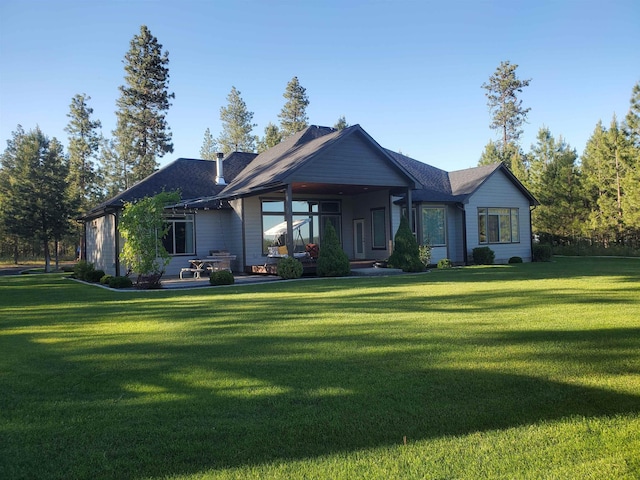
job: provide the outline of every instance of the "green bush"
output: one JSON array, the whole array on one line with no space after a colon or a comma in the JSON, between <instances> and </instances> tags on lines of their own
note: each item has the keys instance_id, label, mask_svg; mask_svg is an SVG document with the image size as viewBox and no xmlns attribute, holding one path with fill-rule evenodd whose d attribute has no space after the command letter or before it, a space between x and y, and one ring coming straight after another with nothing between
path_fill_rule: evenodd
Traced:
<instances>
[{"instance_id":1,"label":"green bush","mask_svg":"<svg viewBox=\"0 0 640 480\"><path fill-rule=\"evenodd\" d=\"M131 278L124 276L116 276L110 278L108 284L110 288L121 289L127 288L131 288L133 284Z\"/></svg>"},{"instance_id":2,"label":"green bush","mask_svg":"<svg viewBox=\"0 0 640 480\"><path fill-rule=\"evenodd\" d=\"M421 263L426 267L430 264L431 258L431 246L428 244L424 244L419 246L419 255Z\"/></svg>"},{"instance_id":3,"label":"green bush","mask_svg":"<svg viewBox=\"0 0 640 480\"><path fill-rule=\"evenodd\" d=\"M105 274L100 279L100 283L104 285L109 285L109 283L112 278L115 278L111 275Z\"/></svg>"},{"instance_id":4,"label":"green bush","mask_svg":"<svg viewBox=\"0 0 640 480\"><path fill-rule=\"evenodd\" d=\"M453 265L452 264L451 260L447 258L445 258L438 261L437 266L438 269L445 269L452 268Z\"/></svg>"},{"instance_id":5,"label":"green bush","mask_svg":"<svg viewBox=\"0 0 640 480\"><path fill-rule=\"evenodd\" d=\"M495 253L488 247L477 247L472 250L472 255L474 264L479 265L493 265L495 258Z\"/></svg>"},{"instance_id":6,"label":"green bush","mask_svg":"<svg viewBox=\"0 0 640 480\"><path fill-rule=\"evenodd\" d=\"M323 277L337 277L350 275L351 271L350 263L346 254L342 249L336 232L332 224L328 222L325 225L324 233L317 260L317 275Z\"/></svg>"},{"instance_id":7,"label":"green bush","mask_svg":"<svg viewBox=\"0 0 640 480\"><path fill-rule=\"evenodd\" d=\"M101 278L105 276L105 272L102 270L91 270L86 272L85 279L87 282L96 283L100 282Z\"/></svg>"},{"instance_id":8,"label":"green bush","mask_svg":"<svg viewBox=\"0 0 640 480\"><path fill-rule=\"evenodd\" d=\"M552 255L552 248L550 245L538 244L533 245L533 262L546 262L551 261Z\"/></svg>"},{"instance_id":9,"label":"green bush","mask_svg":"<svg viewBox=\"0 0 640 480\"><path fill-rule=\"evenodd\" d=\"M401 269L405 272L417 272L424 271L425 266L421 260L420 250L416 240L409 226L408 219L403 216L398 229L394 238L394 250L388 261L388 267Z\"/></svg>"},{"instance_id":10,"label":"green bush","mask_svg":"<svg viewBox=\"0 0 640 480\"><path fill-rule=\"evenodd\" d=\"M87 279L88 272L91 272L95 270L94 265L83 260L79 260L74 267L73 272L74 277L80 280L86 281Z\"/></svg>"},{"instance_id":11,"label":"green bush","mask_svg":"<svg viewBox=\"0 0 640 480\"><path fill-rule=\"evenodd\" d=\"M510 264L514 264L523 263L523 262L522 258L518 256L514 256L514 257L509 258L508 263Z\"/></svg>"},{"instance_id":12,"label":"green bush","mask_svg":"<svg viewBox=\"0 0 640 480\"><path fill-rule=\"evenodd\" d=\"M294 258L290 257L286 257L279 260L277 266L277 275L285 279L296 279L301 277L303 273L303 267L301 262Z\"/></svg>"},{"instance_id":13,"label":"green bush","mask_svg":"<svg viewBox=\"0 0 640 480\"><path fill-rule=\"evenodd\" d=\"M231 285L235 283L235 279L233 274L226 270L218 270L220 271L215 271L211 273L209 281L211 285L217 286L224 285Z\"/></svg>"}]
</instances>

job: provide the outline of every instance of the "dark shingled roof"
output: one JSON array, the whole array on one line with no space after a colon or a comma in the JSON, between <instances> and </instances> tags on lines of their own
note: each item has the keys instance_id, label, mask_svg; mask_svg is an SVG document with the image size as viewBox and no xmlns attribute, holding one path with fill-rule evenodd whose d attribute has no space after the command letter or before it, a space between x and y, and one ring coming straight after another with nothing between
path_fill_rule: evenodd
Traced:
<instances>
[{"instance_id":1,"label":"dark shingled roof","mask_svg":"<svg viewBox=\"0 0 640 480\"><path fill-rule=\"evenodd\" d=\"M220 201L210 201L211 197L217 195L224 189L226 185L216 185L215 180L217 173L216 160L210 160L179 158L131 187L94 208L86 214L85 219L101 215L106 211L115 210L123 207L124 203L133 201L165 191L179 190L181 194L180 206L188 206L194 208L220 208L222 205ZM223 176L227 183L231 181L257 156L253 153L233 152L223 159Z\"/></svg>"},{"instance_id":2,"label":"dark shingled roof","mask_svg":"<svg viewBox=\"0 0 640 480\"><path fill-rule=\"evenodd\" d=\"M222 192L221 196L230 197L244 195L257 190L266 190L280 187L286 183L286 177L316 154L327 145L343 135L348 128L340 131L329 127L311 126L290 136L277 145L267 150L256 157L249 168L236 177Z\"/></svg>"},{"instance_id":3,"label":"dark shingled roof","mask_svg":"<svg viewBox=\"0 0 640 480\"><path fill-rule=\"evenodd\" d=\"M358 124L341 130L328 127L311 126L289 137L279 144L260 154L235 152L224 158L224 175L227 185L216 185L216 161L180 158L123 192L90 211L84 218L88 219L122 207L125 202L135 200L164 191L180 190L182 200L173 208L222 208L228 206L227 199L282 188L296 170L322 153L325 149L348 136L358 132L393 163L400 167L418 186L412 193L412 201L420 202L464 203L481 185L497 171L501 170L528 199L532 205L538 204L536 200L502 163L449 172L437 168L379 146Z\"/></svg>"}]
</instances>

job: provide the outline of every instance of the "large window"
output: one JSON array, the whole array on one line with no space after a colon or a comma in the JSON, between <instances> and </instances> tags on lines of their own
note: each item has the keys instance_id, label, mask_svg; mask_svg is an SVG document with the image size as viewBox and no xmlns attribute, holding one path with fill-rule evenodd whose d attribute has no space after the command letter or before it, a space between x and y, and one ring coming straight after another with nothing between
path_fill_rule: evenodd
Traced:
<instances>
[{"instance_id":1,"label":"large window","mask_svg":"<svg viewBox=\"0 0 640 480\"><path fill-rule=\"evenodd\" d=\"M385 208L380 208L371 210L372 240L372 249L386 249L386 233Z\"/></svg>"},{"instance_id":2,"label":"large window","mask_svg":"<svg viewBox=\"0 0 640 480\"><path fill-rule=\"evenodd\" d=\"M339 239L341 238L341 205L339 201L296 200L292 202L292 219L294 223L294 236L293 243L295 252L303 252L307 243L320 244L320 239L323 234L322 230L327 221L334 226ZM267 254L270 246L278 245L282 246L287 244L286 231L285 202L280 199L262 199L263 254Z\"/></svg>"},{"instance_id":3,"label":"large window","mask_svg":"<svg viewBox=\"0 0 640 480\"><path fill-rule=\"evenodd\" d=\"M172 216L165 219L169 226L169 230L166 236L162 239L163 245L167 252L172 255L195 254L194 229L194 222L193 215L186 215L182 216Z\"/></svg>"},{"instance_id":4,"label":"large window","mask_svg":"<svg viewBox=\"0 0 640 480\"><path fill-rule=\"evenodd\" d=\"M421 216L422 214L422 241L432 246L442 246L446 245L446 224L445 207L422 207Z\"/></svg>"},{"instance_id":5,"label":"large window","mask_svg":"<svg viewBox=\"0 0 640 480\"><path fill-rule=\"evenodd\" d=\"M479 243L519 243L519 211L515 208L478 208Z\"/></svg>"}]
</instances>

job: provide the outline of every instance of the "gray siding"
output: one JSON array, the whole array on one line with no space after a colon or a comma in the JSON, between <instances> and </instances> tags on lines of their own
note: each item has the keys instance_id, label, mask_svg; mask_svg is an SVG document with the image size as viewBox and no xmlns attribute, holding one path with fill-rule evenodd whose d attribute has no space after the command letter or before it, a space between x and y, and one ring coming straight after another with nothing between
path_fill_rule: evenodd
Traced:
<instances>
[{"instance_id":1,"label":"gray siding","mask_svg":"<svg viewBox=\"0 0 640 480\"><path fill-rule=\"evenodd\" d=\"M106 274L115 275L116 271L115 232L115 217L112 215L99 217L86 223L86 261L93 264L96 269L103 270Z\"/></svg>"},{"instance_id":2,"label":"gray siding","mask_svg":"<svg viewBox=\"0 0 640 480\"><path fill-rule=\"evenodd\" d=\"M292 175L291 181L342 184L365 185L402 186L407 184L407 178L391 165L389 160L381 152L377 151L359 135L352 135L328 149Z\"/></svg>"},{"instance_id":3,"label":"gray siding","mask_svg":"<svg viewBox=\"0 0 640 480\"><path fill-rule=\"evenodd\" d=\"M525 261L531 261L530 205L527 199L513 183L500 171L496 171L470 198L465 206L467 226L467 242L469 261L472 260L471 253L474 247L489 246L495 253L495 263L506 263L511 256L520 256ZM519 214L519 243L500 244L496 243L484 244L479 244L478 217L478 211L480 207L511 208L518 208Z\"/></svg>"},{"instance_id":4,"label":"gray siding","mask_svg":"<svg viewBox=\"0 0 640 480\"><path fill-rule=\"evenodd\" d=\"M365 256L367 259L382 260L387 258L391 253L391 246L394 234L399 224L399 208L390 209L390 198L388 190L383 190L350 198L352 207L350 217L343 212L343 225L345 229L343 237L343 247L351 259L354 257L353 244L353 219L364 219L365 249ZM386 249L372 249L372 228L371 209L385 208L385 225L386 245ZM395 231L391 229L395 227Z\"/></svg>"}]
</instances>

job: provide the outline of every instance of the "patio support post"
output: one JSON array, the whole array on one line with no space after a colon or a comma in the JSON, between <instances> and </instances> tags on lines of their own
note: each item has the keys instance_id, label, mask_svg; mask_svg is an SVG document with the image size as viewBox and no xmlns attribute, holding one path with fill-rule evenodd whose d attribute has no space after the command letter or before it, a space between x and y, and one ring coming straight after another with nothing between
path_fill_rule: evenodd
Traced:
<instances>
[{"instance_id":1,"label":"patio support post","mask_svg":"<svg viewBox=\"0 0 640 480\"><path fill-rule=\"evenodd\" d=\"M286 245L288 253L293 258L294 250L293 222L292 215L292 205L293 201L292 198L293 194L292 189L292 185L288 184L285 191L285 219L287 223L287 228Z\"/></svg>"}]
</instances>

